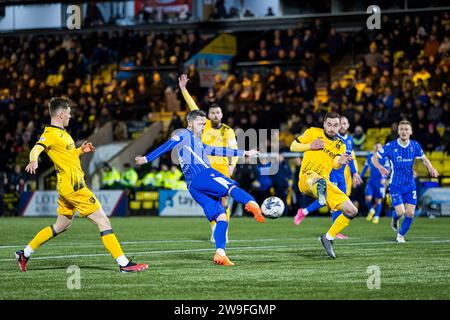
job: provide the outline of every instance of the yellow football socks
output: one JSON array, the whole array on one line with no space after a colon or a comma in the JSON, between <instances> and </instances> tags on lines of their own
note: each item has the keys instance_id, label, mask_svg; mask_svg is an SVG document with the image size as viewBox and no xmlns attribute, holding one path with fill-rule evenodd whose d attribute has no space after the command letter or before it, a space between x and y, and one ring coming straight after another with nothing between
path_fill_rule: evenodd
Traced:
<instances>
[{"instance_id":1,"label":"yellow football socks","mask_svg":"<svg viewBox=\"0 0 450 320\"><path fill-rule=\"evenodd\" d=\"M344 214L342 214L338 216L328 231L327 234L334 239L337 236L335 235L339 233L343 230L350 224L351 219L350 219Z\"/></svg>"},{"instance_id":2,"label":"yellow football socks","mask_svg":"<svg viewBox=\"0 0 450 320\"><path fill-rule=\"evenodd\" d=\"M36 250L38 248L43 244L55 236L54 232L51 226L48 226L44 228L39 232L36 235L30 242L28 245L30 246L32 250Z\"/></svg>"},{"instance_id":3,"label":"yellow football socks","mask_svg":"<svg viewBox=\"0 0 450 320\"><path fill-rule=\"evenodd\" d=\"M103 243L105 247L110 253L114 259L116 259L124 254L118 241L115 235L112 231L113 230L106 230L100 233L101 237Z\"/></svg>"}]
</instances>

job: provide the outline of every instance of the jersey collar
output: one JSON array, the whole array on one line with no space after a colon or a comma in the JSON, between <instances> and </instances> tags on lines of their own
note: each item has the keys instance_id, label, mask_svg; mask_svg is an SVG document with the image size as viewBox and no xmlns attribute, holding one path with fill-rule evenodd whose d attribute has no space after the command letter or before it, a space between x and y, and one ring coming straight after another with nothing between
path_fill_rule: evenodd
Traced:
<instances>
[{"instance_id":1,"label":"jersey collar","mask_svg":"<svg viewBox=\"0 0 450 320\"><path fill-rule=\"evenodd\" d=\"M401 142L400 138L398 138L397 141L398 145L403 148L407 148L410 144L411 140L409 140L406 146L402 145Z\"/></svg>"},{"instance_id":2,"label":"jersey collar","mask_svg":"<svg viewBox=\"0 0 450 320\"><path fill-rule=\"evenodd\" d=\"M49 124L51 125L47 125L47 127L51 127L59 129L63 131L66 131L65 128L64 128L57 126L53 125Z\"/></svg>"}]
</instances>

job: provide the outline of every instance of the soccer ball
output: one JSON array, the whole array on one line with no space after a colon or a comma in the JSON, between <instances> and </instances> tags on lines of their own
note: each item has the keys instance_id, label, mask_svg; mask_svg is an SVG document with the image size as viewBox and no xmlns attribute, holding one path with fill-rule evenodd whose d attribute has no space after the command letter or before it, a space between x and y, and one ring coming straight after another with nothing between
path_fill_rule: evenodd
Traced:
<instances>
[{"instance_id":1,"label":"soccer ball","mask_svg":"<svg viewBox=\"0 0 450 320\"><path fill-rule=\"evenodd\" d=\"M276 197L269 197L264 200L261 207L263 215L267 217L268 218L275 219L280 217L283 213L285 208L285 204L284 203L280 198Z\"/></svg>"}]
</instances>

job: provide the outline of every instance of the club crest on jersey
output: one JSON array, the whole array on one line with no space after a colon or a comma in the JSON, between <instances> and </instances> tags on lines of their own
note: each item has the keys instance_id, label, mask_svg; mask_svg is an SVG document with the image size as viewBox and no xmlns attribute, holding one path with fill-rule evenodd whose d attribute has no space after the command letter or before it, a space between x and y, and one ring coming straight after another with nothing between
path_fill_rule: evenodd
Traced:
<instances>
[{"instance_id":1,"label":"club crest on jersey","mask_svg":"<svg viewBox=\"0 0 450 320\"><path fill-rule=\"evenodd\" d=\"M66 145L66 149L69 150L71 150L75 148L75 144L73 143Z\"/></svg>"},{"instance_id":2,"label":"club crest on jersey","mask_svg":"<svg viewBox=\"0 0 450 320\"><path fill-rule=\"evenodd\" d=\"M342 144L342 143L339 139L336 143L336 148L339 150Z\"/></svg>"},{"instance_id":3,"label":"club crest on jersey","mask_svg":"<svg viewBox=\"0 0 450 320\"><path fill-rule=\"evenodd\" d=\"M94 197L90 197L89 200L90 203L94 204L96 201Z\"/></svg>"}]
</instances>

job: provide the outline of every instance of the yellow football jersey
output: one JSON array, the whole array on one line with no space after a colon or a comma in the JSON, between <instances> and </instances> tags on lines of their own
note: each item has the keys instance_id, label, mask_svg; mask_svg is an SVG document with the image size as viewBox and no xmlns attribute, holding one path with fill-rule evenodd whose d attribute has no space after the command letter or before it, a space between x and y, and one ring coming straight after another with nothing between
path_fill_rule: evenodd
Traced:
<instances>
[{"instance_id":1,"label":"yellow football jersey","mask_svg":"<svg viewBox=\"0 0 450 320\"><path fill-rule=\"evenodd\" d=\"M202 143L216 147L225 147L233 149L237 149L238 147L237 141L234 132L232 128L225 124L221 124L220 128L213 128L211 121L207 118L205 127L202 134ZM231 163L227 157L212 156L208 156L212 166L227 166ZM233 157L231 162L234 166L236 164L238 159L237 157Z\"/></svg>"},{"instance_id":2,"label":"yellow football jersey","mask_svg":"<svg viewBox=\"0 0 450 320\"><path fill-rule=\"evenodd\" d=\"M68 132L64 129L56 126L48 125L36 144L44 147L47 154L55 165L58 183L57 188L60 195L66 195L74 192L86 186L84 179L84 174L81 167L79 156L80 156L80 152L76 147L74 141Z\"/></svg>"},{"instance_id":3,"label":"yellow football jersey","mask_svg":"<svg viewBox=\"0 0 450 320\"><path fill-rule=\"evenodd\" d=\"M210 119L206 119L206 124L202 134L202 142L209 145L216 147L225 147L233 149L237 149L238 145L233 129L223 123L218 129L213 128ZM229 164L236 165L239 157L232 157L231 161L226 157L212 156L208 156L212 167L227 176L229 176L229 172L228 168ZM197 110L199 109L195 102L187 90L182 90L182 94L185 100L188 105L190 110Z\"/></svg>"},{"instance_id":4,"label":"yellow football jersey","mask_svg":"<svg viewBox=\"0 0 450 320\"><path fill-rule=\"evenodd\" d=\"M339 138L329 139L325 134L323 129L313 127L308 129L300 136L296 138L296 141L302 144L309 144L318 138L324 141L325 145L322 150L310 150L305 152L302 160L300 173L311 171L315 172L321 176L328 179L333 167L333 161L336 156L340 156L344 154L346 150L345 144Z\"/></svg>"}]
</instances>

